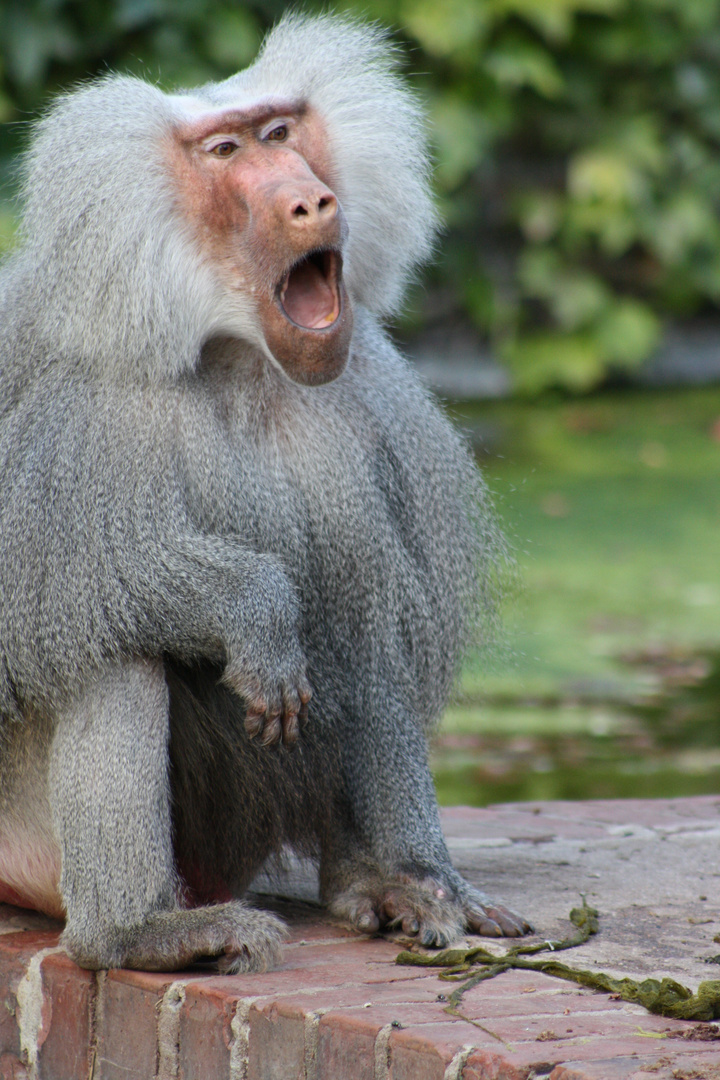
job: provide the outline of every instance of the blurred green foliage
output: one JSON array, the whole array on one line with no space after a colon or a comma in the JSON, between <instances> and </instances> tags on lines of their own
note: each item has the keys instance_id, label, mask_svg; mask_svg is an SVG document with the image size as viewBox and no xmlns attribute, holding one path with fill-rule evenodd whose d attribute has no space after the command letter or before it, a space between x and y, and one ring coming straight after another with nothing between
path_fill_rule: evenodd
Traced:
<instances>
[{"instance_id":1,"label":"blurred green foliage","mask_svg":"<svg viewBox=\"0 0 720 1080\"><path fill-rule=\"evenodd\" d=\"M425 0L363 0L362 7L343 1L336 6L380 20L407 47L407 71L429 105L437 162L437 187L448 228L441 259L419 288L431 291L409 307L443 318L467 317L513 370L518 390L531 393L553 384L583 391L600 382L610 370L635 366L650 354L659 340L663 316L685 317L718 305L720 294L720 0ZM0 119L7 122L0 136L0 169L23 142L23 124L54 89L109 68L140 73L165 85L190 84L228 74L252 59L264 30L288 5L278 0L19 0L0 0ZM0 215L0 237L8 230Z\"/></svg>"}]
</instances>

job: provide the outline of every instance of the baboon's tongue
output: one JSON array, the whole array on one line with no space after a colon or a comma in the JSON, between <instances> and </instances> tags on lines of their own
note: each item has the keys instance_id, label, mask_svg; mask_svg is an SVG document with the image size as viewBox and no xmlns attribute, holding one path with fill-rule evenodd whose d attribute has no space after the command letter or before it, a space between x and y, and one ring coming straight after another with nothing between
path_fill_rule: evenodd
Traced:
<instances>
[{"instance_id":1,"label":"baboon's tongue","mask_svg":"<svg viewBox=\"0 0 720 1080\"><path fill-rule=\"evenodd\" d=\"M318 329L331 325L337 318L339 313L335 290L321 268L314 260L306 259L290 272L281 296L281 303L287 315L298 325L305 328ZM331 259L322 264L330 269Z\"/></svg>"}]
</instances>

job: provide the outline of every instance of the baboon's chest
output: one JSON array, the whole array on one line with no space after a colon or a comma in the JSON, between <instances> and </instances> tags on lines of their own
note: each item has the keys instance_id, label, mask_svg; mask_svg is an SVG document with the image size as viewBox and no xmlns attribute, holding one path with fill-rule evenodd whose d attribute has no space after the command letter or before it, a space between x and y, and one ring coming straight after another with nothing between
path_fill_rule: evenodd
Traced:
<instances>
[{"instance_id":1,"label":"baboon's chest","mask_svg":"<svg viewBox=\"0 0 720 1080\"><path fill-rule=\"evenodd\" d=\"M403 503L402 478L392 471L382 430L366 431L364 438L358 426L325 398L322 415L310 410L263 424L246 420L216 438L216 445L207 458L203 475L193 484L201 526L247 545L257 552L278 555L305 597L321 595L325 604L357 603L373 589L378 595L399 588L398 574L407 569L407 548L397 516L397 507Z\"/></svg>"}]
</instances>

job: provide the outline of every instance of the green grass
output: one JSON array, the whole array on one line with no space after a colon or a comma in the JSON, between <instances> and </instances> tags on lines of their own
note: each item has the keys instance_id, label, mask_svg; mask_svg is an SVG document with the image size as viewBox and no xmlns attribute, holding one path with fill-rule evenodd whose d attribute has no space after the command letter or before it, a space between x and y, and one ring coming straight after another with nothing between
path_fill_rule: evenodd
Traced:
<instances>
[{"instance_id":1,"label":"green grass","mask_svg":"<svg viewBox=\"0 0 720 1080\"><path fill-rule=\"evenodd\" d=\"M577 769L600 769L595 750L597 736L616 731L619 748L639 723L653 744L653 721L627 712L634 702L666 692L662 674L646 663L631 662L641 653L683 657L720 650L720 389L704 390L614 393L580 401L504 402L451 409L460 426L493 431L496 454L485 458L484 471L496 499L497 510L516 552L518 585L505 610L505 648L495 657L471 656L464 669L459 703L448 710L442 727L446 736L462 733L482 738L499 733L542 740L549 736L578 735L586 744ZM604 792L615 775L617 794L656 788L671 795L701 788L704 781L654 757L653 747L638 758L651 780L641 782L628 764L634 754L629 747L610 765L600 787ZM486 801L481 761L476 798L468 800L467 776L454 790L443 774L442 740L436 761L443 801ZM554 753L544 775L525 786L567 792L570 778L553 775L563 768ZM709 789L720 790L717 765L708 763ZM593 791L590 773L578 780L579 790ZM668 783L667 770L678 782Z\"/></svg>"},{"instance_id":2,"label":"green grass","mask_svg":"<svg viewBox=\"0 0 720 1080\"><path fill-rule=\"evenodd\" d=\"M506 613L507 638L513 662L484 677L478 660L467 666L464 689L518 686L567 689L568 679L626 679L615 659L624 652L659 643L698 649L720 645L720 443L710 435L720 416L720 390L614 395L579 403L534 404L502 403L473 410L473 420L487 417L502 428L501 458L491 458L484 469L506 531L515 547L521 585Z\"/></svg>"}]
</instances>

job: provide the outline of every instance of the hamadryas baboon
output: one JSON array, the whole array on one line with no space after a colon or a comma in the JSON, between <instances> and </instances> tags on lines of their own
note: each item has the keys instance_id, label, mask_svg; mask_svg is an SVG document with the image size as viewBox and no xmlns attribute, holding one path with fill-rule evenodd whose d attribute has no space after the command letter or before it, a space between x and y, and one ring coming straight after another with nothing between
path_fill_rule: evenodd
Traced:
<instances>
[{"instance_id":1,"label":"hamadryas baboon","mask_svg":"<svg viewBox=\"0 0 720 1080\"><path fill-rule=\"evenodd\" d=\"M275 958L283 924L239 899L263 861L287 843L319 858L321 891L332 912L366 930L398 924L425 943L444 944L466 928L514 936L529 929L524 921L472 889L453 869L442 835L427 758L427 735L447 697L480 593L489 595L495 540L481 484L466 449L379 324L397 308L408 275L429 250L435 218L427 187L427 158L418 106L394 73L393 55L379 31L345 18L290 16L269 35L256 64L225 82L171 95L135 78L110 75L59 98L36 127L26 159L21 239L0 273L0 897L66 917L65 946L86 967L176 968L199 956L218 956L223 970L261 969Z\"/></svg>"}]
</instances>

